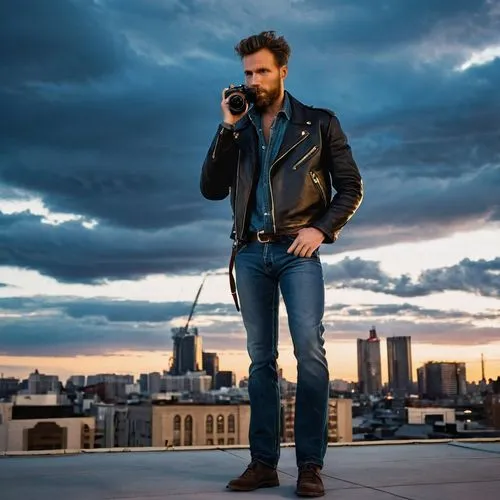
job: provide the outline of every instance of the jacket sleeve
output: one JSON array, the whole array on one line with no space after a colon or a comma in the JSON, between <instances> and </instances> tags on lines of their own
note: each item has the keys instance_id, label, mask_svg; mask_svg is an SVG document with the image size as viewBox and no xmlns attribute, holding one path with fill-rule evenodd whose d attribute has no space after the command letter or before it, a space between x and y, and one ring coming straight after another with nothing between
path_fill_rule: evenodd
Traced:
<instances>
[{"instance_id":1,"label":"jacket sleeve","mask_svg":"<svg viewBox=\"0 0 500 500\"><path fill-rule=\"evenodd\" d=\"M202 167L200 182L200 189L203 196L210 200L222 200L228 196L236 172L238 153L238 146L235 140L231 129L220 124L218 128L217 132L210 146Z\"/></svg>"},{"instance_id":2,"label":"jacket sleeve","mask_svg":"<svg viewBox=\"0 0 500 500\"><path fill-rule=\"evenodd\" d=\"M327 163L326 167L330 173L332 185L336 192L327 211L313 226L325 233L325 243L333 243L338 237L341 230L354 214L363 200L363 181L344 132L337 117L331 112L328 128L323 146L327 149L325 157Z\"/></svg>"}]
</instances>

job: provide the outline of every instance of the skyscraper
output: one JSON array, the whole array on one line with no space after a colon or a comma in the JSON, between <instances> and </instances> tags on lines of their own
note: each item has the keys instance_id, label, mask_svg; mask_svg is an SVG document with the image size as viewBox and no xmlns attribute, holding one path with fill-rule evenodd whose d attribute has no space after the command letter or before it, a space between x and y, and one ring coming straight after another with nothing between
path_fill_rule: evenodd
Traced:
<instances>
[{"instance_id":1,"label":"skyscraper","mask_svg":"<svg viewBox=\"0 0 500 500\"><path fill-rule=\"evenodd\" d=\"M375 327L370 328L369 339L357 339L358 371L358 379L360 391L365 394L374 394L380 392L382 388L381 371L380 340L377 335Z\"/></svg>"},{"instance_id":2,"label":"skyscraper","mask_svg":"<svg viewBox=\"0 0 500 500\"><path fill-rule=\"evenodd\" d=\"M195 334L189 334L185 336L182 343L181 364L181 374L184 374L188 371L202 371L203 367L202 352L202 337L198 335L197 328Z\"/></svg>"},{"instance_id":3,"label":"skyscraper","mask_svg":"<svg viewBox=\"0 0 500 500\"><path fill-rule=\"evenodd\" d=\"M230 371L218 371L215 377L215 389L219 389L223 387L230 388L236 386L236 376L234 372Z\"/></svg>"},{"instance_id":4,"label":"skyscraper","mask_svg":"<svg viewBox=\"0 0 500 500\"><path fill-rule=\"evenodd\" d=\"M427 385L426 378L426 372L425 365L418 368L417 369L417 373L418 393L419 395L423 395L427 393L427 388L426 390Z\"/></svg>"},{"instance_id":5,"label":"skyscraper","mask_svg":"<svg viewBox=\"0 0 500 500\"><path fill-rule=\"evenodd\" d=\"M198 328L190 328L187 330L181 327L172 329L173 335L173 360L170 373L173 375L183 375L188 371L201 371L203 366L202 351L202 338L198 334Z\"/></svg>"},{"instance_id":6,"label":"skyscraper","mask_svg":"<svg viewBox=\"0 0 500 500\"><path fill-rule=\"evenodd\" d=\"M412 387L413 381L411 343L411 337L407 336L396 336L387 338L388 371L389 385L390 390L402 395L410 392Z\"/></svg>"},{"instance_id":7,"label":"skyscraper","mask_svg":"<svg viewBox=\"0 0 500 500\"><path fill-rule=\"evenodd\" d=\"M466 380L466 368L465 363L445 362L428 362L423 367L425 383L423 394L430 398L434 398L456 396L460 396L465 395L467 391Z\"/></svg>"},{"instance_id":8,"label":"skyscraper","mask_svg":"<svg viewBox=\"0 0 500 500\"><path fill-rule=\"evenodd\" d=\"M206 373L212 377L212 387L215 388L215 377L219 370L219 358L217 353L211 352L203 352L202 359L203 357L203 369Z\"/></svg>"}]
</instances>

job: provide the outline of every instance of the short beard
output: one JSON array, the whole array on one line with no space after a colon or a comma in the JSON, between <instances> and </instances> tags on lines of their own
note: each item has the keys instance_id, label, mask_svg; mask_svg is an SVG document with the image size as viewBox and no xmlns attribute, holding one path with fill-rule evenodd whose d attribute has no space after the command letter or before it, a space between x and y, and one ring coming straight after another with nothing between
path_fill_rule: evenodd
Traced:
<instances>
[{"instance_id":1,"label":"short beard","mask_svg":"<svg viewBox=\"0 0 500 500\"><path fill-rule=\"evenodd\" d=\"M254 103L255 108L261 112L265 111L279 99L281 94L281 85L278 83L276 87L262 94L257 94L257 98L255 104Z\"/></svg>"}]
</instances>

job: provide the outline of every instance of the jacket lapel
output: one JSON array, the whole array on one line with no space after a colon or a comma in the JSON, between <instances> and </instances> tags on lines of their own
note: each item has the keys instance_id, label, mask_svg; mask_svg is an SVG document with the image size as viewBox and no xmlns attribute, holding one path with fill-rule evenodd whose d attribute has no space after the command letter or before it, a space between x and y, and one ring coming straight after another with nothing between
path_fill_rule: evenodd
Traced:
<instances>
[{"instance_id":1,"label":"jacket lapel","mask_svg":"<svg viewBox=\"0 0 500 500\"><path fill-rule=\"evenodd\" d=\"M250 182L251 182L259 164L258 142L257 133L250 121L247 117L243 117L246 118L246 122L236 129L239 135L238 142L243 154L247 161L241 163L241 168L240 175Z\"/></svg>"},{"instance_id":2,"label":"jacket lapel","mask_svg":"<svg viewBox=\"0 0 500 500\"><path fill-rule=\"evenodd\" d=\"M282 143L276 156L273 162L273 165L278 163L288 157L301 145L307 145L309 141L311 122L306 119L303 105L286 91L288 94L291 110L291 118L284 135ZM304 147L299 147L300 151L302 151Z\"/></svg>"}]
</instances>

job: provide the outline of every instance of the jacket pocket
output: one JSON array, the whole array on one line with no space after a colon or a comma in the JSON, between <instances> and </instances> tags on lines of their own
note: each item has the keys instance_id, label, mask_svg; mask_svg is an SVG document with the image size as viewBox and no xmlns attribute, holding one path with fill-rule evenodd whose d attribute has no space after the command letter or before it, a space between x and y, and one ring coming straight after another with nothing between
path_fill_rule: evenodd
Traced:
<instances>
[{"instance_id":1,"label":"jacket pocket","mask_svg":"<svg viewBox=\"0 0 500 500\"><path fill-rule=\"evenodd\" d=\"M324 188L322 185L320 180L318 176L315 172L311 171L309 173L313 183L318 191L325 206L325 207L329 205L328 204L326 193Z\"/></svg>"},{"instance_id":2,"label":"jacket pocket","mask_svg":"<svg viewBox=\"0 0 500 500\"><path fill-rule=\"evenodd\" d=\"M296 170L301 166L314 155L319 149L320 148L316 145L315 145L301 158L292 166L292 170Z\"/></svg>"}]
</instances>

